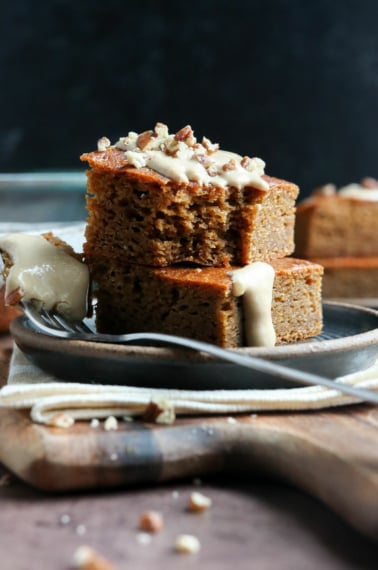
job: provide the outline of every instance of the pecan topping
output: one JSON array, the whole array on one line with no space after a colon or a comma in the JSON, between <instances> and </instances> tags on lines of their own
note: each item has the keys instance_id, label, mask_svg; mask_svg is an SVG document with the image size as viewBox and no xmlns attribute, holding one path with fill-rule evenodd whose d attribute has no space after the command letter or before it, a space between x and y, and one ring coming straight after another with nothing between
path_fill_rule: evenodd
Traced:
<instances>
[{"instance_id":1,"label":"pecan topping","mask_svg":"<svg viewBox=\"0 0 378 570\"><path fill-rule=\"evenodd\" d=\"M107 137L103 136L97 142L97 150L101 152L104 152L111 144L110 140Z\"/></svg>"},{"instance_id":2,"label":"pecan topping","mask_svg":"<svg viewBox=\"0 0 378 570\"><path fill-rule=\"evenodd\" d=\"M181 141L185 142L189 139L193 139L193 131L190 125L187 125L181 129L176 133L174 137L176 141Z\"/></svg>"},{"instance_id":3,"label":"pecan topping","mask_svg":"<svg viewBox=\"0 0 378 570\"><path fill-rule=\"evenodd\" d=\"M155 131L149 130L145 131L138 136L136 144L142 150L147 146L154 136L155 138L157 134L153 132Z\"/></svg>"},{"instance_id":4,"label":"pecan topping","mask_svg":"<svg viewBox=\"0 0 378 570\"><path fill-rule=\"evenodd\" d=\"M248 169L249 166L251 161L250 157L246 156L244 156L241 160L241 162L240 163L243 168Z\"/></svg>"},{"instance_id":5,"label":"pecan topping","mask_svg":"<svg viewBox=\"0 0 378 570\"><path fill-rule=\"evenodd\" d=\"M363 188L370 189L377 189L378 187L378 180L375 179L371 177L366 177L361 180L361 185Z\"/></svg>"},{"instance_id":6,"label":"pecan topping","mask_svg":"<svg viewBox=\"0 0 378 570\"><path fill-rule=\"evenodd\" d=\"M222 167L223 172L224 171L228 171L235 170L236 168L236 163L234 159L230 159L229 162L225 163Z\"/></svg>"},{"instance_id":7,"label":"pecan topping","mask_svg":"<svg viewBox=\"0 0 378 570\"><path fill-rule=\"evenodd\" d=\"M154 131L158 137L165 138L166 138L169 136L168 127L166 124L159 122L157 122L154 128Z\"/></svg>"},{"instance_id":8,"label":"pecan topping","mask_svg":"<svg viewBox=\"0 0 378 570\"><path fill-rule=\"evenodd\" d=\"M207 137L203 137L202 140L202 146L206 149L208 154L212 154L218 151L219 149L219 145L218 143L214 143L214 145Z\"/></svg>"}]
</instances>

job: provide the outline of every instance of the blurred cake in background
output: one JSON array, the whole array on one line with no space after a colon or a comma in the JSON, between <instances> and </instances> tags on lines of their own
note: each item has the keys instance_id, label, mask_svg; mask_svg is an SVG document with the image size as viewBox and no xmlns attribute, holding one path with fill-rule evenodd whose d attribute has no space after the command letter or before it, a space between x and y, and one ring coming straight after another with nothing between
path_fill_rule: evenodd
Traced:
<instances>
[{"instance_id":1,"label":"blurred cake in background","mask_svg":"<svg viewBox=\"0 0 378 570\"><path fill-rule=\"evenodd\" d=\"M323 297L329 299L351 299L366 300L365 304L374 303L378 295L378 182L375 178L364 178L360 184L354 183L338 189L331 183L315 190L309 198L301 202L297 208L295 231L295 256L305 258L322 265L325 271L323 281Z\"/></svg>"}]
</instances>

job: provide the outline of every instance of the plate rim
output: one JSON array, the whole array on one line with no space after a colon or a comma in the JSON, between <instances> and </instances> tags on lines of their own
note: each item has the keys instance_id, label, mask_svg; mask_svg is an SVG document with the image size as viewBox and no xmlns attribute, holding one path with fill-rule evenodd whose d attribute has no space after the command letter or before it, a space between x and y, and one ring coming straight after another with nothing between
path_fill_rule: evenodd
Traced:
<instances>
[{"instance_id":1,"label":"plate rim","mask_svg":"<svg viewBox=\"0 0 378 570\"><path fill-rule=\"evenodd\" d=\"M47 352L69 353L78 356L93 356L111 358L118 360L127 358L131 361L176 361L193 363L198 362L219 362L220 360L213 356L183 348L167 347L156 347L102 343L95 343L88 341L63 339L43 334L24 325L27 319L23 314L11 323L10 330L12 337L21 350L32 349ZM361 348L378 343L378 327L368 331L341 338L309 341L304 343L296 343L281 345L272 348L262 347L242 347L231 349L245 355L256 356L273 360L278 359L295 358L340 352ZM330 301L325 301L322 306L334 306L341 308L356 310L364 314L371 314L378 318L378 311L364 306Z\"/></svg>"}]
</instances>

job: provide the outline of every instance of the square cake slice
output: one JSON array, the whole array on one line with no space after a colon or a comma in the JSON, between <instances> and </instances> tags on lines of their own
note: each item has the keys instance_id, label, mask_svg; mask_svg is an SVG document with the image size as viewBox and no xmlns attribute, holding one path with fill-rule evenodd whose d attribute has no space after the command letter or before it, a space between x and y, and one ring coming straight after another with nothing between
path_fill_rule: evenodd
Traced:
<instances>
[{"instance_id":1,"label":"square cake slice","mask_svg":"<svg viewBox=\"0 0 378 570\"><path fill-rule=\"evenodd\" d=\"M299 191L297 185L264 175L264 162L258 158L242 157L234 153L220 150L205 137L200 145L196 140L190 127L185 127L171 136L166 126L158 123L154 130L139 134L131 133L112 147L108 141L100 141L98 151L83 154L81 159L89 163L87 204L88 214L85 249L86 258L90 266L99 257L108 257L119 263L148 265L162 267L182 263L193 263L203 266L245 265L258 260L267 261L274 258L290 255L294 249L295 201Z\"/></svg>"},{"instance_id":2,"label":"square cake slice","mask_svg":"<svg viewBox=\"0 0 378 570\"><path fill-rule=\"evenodd\" d=\"M194 268L184 267L156 268L133 265L129 266L109 263L98 258L96 265L92 267L92 275L98 285L97 325L98 331L114 333L153 331L180 335L198 339L226 347L244 346L251 343L246 341L247 331L254 333L259 324L260 312L268 310L274 331L276 344L301 340L319 334L322 329L321 281L323 271L322 267L308 261L286 258L273 260L269 265L265 263L254 263L247 267L262 265L272 269L273 276L271 290L255 275L250 278L252 287L257 285L258 294L254 296L255 310L248 311L245 304L246 294L240 296L235 290L235 275L241 268Z\"/></svg>"},{"instance_id":3,"label":"square cake slice","mask_svg":"<svg viewBox=\"0 0 378 570\"><path fill-rule=\"evenodd\" d=\"M378 298L378 255L374 256L360 257L340 257L318 258L314 259L313 262L322 265L324 269L322 292L324 299L354 299L360 302L363 298L367 305L369 300L372 306L375 306Z\"/></svg>"},{"instance_id":4,"label":"square cake slice","mask_svg":"<svg viewBox=\"0 0 378 570\"><path fill-rule=\"evenodd\" d=\"M373 256L378 255L378 233L376 229L378 214L378 181L367 177L359 184L351 184L338 190L334 185L327 185L314 192L312 196L297 205L295 229L295 256L311 259L315 258L367 256Z\"/></svg>"}]
</instances>

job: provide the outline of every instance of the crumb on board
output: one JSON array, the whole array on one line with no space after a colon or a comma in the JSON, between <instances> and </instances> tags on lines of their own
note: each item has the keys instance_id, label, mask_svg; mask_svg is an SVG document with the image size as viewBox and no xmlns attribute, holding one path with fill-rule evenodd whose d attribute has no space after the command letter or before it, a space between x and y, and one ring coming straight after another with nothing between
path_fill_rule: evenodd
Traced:
<instances>
[{"instance_id":1,"label":"crumb on board","mask_svg":"<svg viewBox=\"0 0 378 570\"><path fill-rule=\"evenodd\" d=\"M104 423L104 427L105 431L110 431L119 429L118 428L118 421L116 417L114 416L108 416L105 421Z\"/></svg>"},{"instance_id":2,"label":"crumb on board","mask_svg":"<svg viewBox=\"0 0 378 570\"><path fill-rule=\"evenodd\" d=\"M160 399L158 400L151 400L144 411L143 418L145 422L152 422L160 424L166 424L168 425L173 424L176 418L175 412L173 404L169 401L164 399Z\"/></svg>"},{"instance_id":3,"label":"crumb on board","mask_svg":"<svg viewBox=\"0 0 378 570\"><path fill-rule=\"evenodd\" d=\"M75 570L115 570L115 566L95 550L87 545L81 545L75 550L73 558L72 565Z\"/></svg>"},{"instance_id":4,"label":"crumb on board","mask_svg":"<svg viewBox=\"0 0 378 570\"><path fill-rule=\"evenodd\" d=\"M74 418L70 415L66 413L62 412L59 412L55 414L48 420L47 425L54 427L57 427L67 429L71 427L75 422Z\"/></svg>"},{"instance_id":5,"label":"crumb on board","mask_svg":"<svg viewBox=\"0 0 378 570\"><path fill-rule=\"evenodd\" d=\"M211 507L212 503L212 499L199 492L192 492L189 498L188 505L188 510L192 512L203 512Z\"/></svg>"},{"instance_id":6,"label":"crumb on board","mask_svg":"<svg viewBox=\"0 0 378 570\"><path fill-rule=\"evenodd\" d=\"M193 535L187 534L180 534L176 539L175 544L175 548L177 552L187 554L193 554L198 553L201 547L200 543L197 537Z\"/></svg>"},{"instance_id":7,"label":"crumb on board","mask_svg":"<svg viewBox=\"0 0 378 570\"><path fill-rule=\"evenodd\" d=\"M163 528L164 524L163 517L159 512L155 511L146 511L140 516L139 523L139 529L148 532L159 532Z\"/></svg>"}]
</instances>

